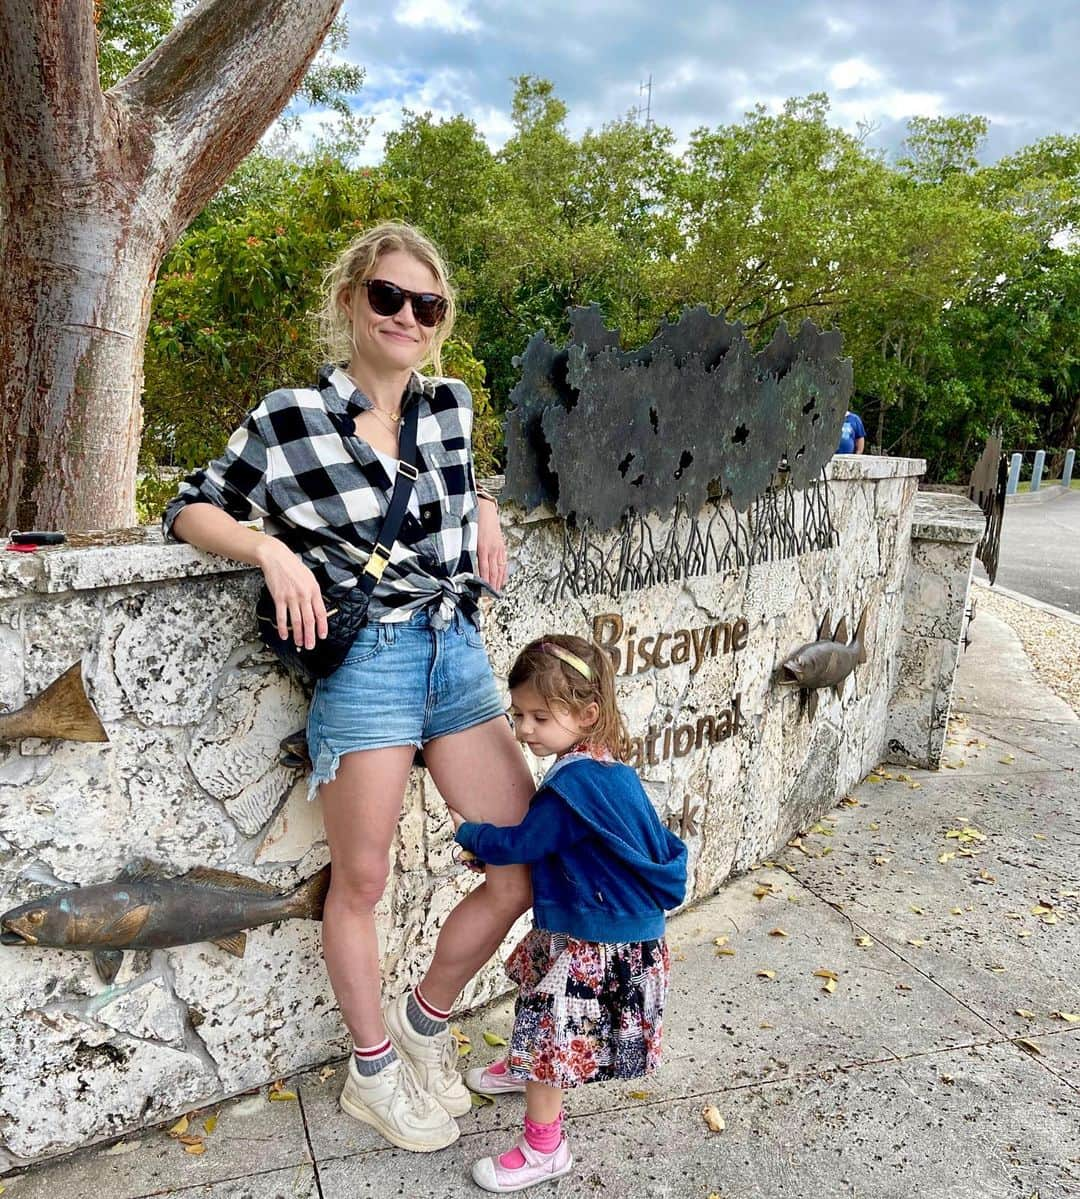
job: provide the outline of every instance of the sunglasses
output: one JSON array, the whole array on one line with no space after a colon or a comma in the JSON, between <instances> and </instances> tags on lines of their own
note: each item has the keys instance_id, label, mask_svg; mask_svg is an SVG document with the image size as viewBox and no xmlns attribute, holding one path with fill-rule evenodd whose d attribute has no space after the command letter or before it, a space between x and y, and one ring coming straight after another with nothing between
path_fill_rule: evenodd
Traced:
<instances>
[{"instance_id":1,"label":"sunglasses","mask_svg":"<svg viewBox=\"0 0 1080 1199\"><path fill-rule=\"evenodd\" d=\"M447 312L447 300L444 296L428 292L414 292L382 279L368 279L361 282L367 290L368 301L373 311L380 316L392 316L400 312L407 300L411 302L413 315L419 324L426 327L434 327L441 322Z\"/></svg>"}]
</instances>

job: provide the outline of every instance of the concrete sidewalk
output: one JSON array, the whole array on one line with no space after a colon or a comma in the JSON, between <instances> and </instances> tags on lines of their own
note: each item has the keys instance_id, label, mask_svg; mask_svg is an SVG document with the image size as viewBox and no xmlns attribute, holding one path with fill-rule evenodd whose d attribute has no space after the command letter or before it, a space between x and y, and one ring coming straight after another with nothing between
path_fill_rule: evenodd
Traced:
<instances>
[{"instance_id":1,"label":"concrete sidewalk","mask_svg":"<svg viewBox=\"0 0 1080 1199\"><path fill-rule=\"evenodd\" d=\"M663 1069L651 1080L586 1088L571 1098L569 1131L578 1165L562 1182L530 1193L551 1197L735 1199L862 1197L869 1199L1061 1199L1080 1196L1080 1026L1061 1014L1080 1015L1080 727L1073 711L1039 683L1009 626L981 613L961 669L945 767L937 774L896 769L868 778L844 804L776 857L670 923L675 972ZM354 1199L361 1196L479 1197L466 1172L472 1158L504 1147L520 1125L521 1099L473 1110L455 1147L430 1157L397 1152L339 1112L335 1101L344 1073L340 1065L288 1081L295 1098L268 1103L265 1093L207 1110L219 1119L198 1157L160 1131L0 1181L4 1199L125 1199L173 1193L189 1199ZM509 1031L508 1002L463 1021L477 1064L495 1056L481 1034ZM700 1115L705 1104L716 1105L727 1128L711 1133Z\"/></svg>"}]
</instances>

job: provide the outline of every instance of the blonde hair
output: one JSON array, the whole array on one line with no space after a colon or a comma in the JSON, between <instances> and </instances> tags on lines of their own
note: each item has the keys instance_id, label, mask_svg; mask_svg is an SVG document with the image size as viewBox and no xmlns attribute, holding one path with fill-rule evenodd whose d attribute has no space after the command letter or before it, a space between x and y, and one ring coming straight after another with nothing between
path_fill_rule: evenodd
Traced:
<instances>
[{"instance_id":1,"label":"blonde hair","mask_svg":"<svg viewBox=\"0 0 1080 1199\"><path fill-rule=\"evenodd\" d=\"M343 296L354 294L357 285L370 276L379 258L386 253L401 251L407 253L430 269L447 301L446 315L436 328L420 367L430 364L437 376L442 374L441 350L452 330L456 315L456 302L447 267L437 247L420 231L405 223L385 222L371 228L354 239L324 274L321 306L317 314L321 340L330 361L335 363L348 362L353 350L351 321L340 304Z\"/></svg>"},{"instance_id":2,"label":"blonde hair","mask_svg":"<svg viewBox=\"0 0 1080 1199\"><path fill-rule=\"evenodd\" d=\"M616 760L623 761L627 756L629 740L625 722L617 706L614 667L607 652L591 641L572 635L550 634L532 641L519 653L508 675L508 685L512 689L523 684L530 684L547 704L556 703L566 707L576 718L591 702L598 705L599 717L588 734L588 742L607 749ZM579 658L589 667L591 678L587 678L577 667L559 657L549 647L555 647Z\"/></svg>"}]
</instances>

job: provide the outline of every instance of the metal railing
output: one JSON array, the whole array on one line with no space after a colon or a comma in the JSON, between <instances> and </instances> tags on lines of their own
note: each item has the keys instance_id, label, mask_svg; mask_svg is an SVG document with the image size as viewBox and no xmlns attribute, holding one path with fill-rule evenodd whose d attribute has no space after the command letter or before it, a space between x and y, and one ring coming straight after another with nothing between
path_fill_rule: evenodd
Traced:
<instances>
[{"instance_id":1,"label":"metal railing","mask_svg":"<svg viewBox=\"0 0 1080 1199\"><path fill-rule=\"evenodd\" d=\"M1027 454L1034 454L1030 484L1030 492L1038 492L1042 486L1047 450L1040 449L1036 451L1016 452L1011 454L1007 486L1007 495L1017 494L1023 460ZM1065 454L1060 484L1067 488L1071 486L1072 477L1075 461L1076 451L1070 447Z\"/></svg>"}]
</instances>

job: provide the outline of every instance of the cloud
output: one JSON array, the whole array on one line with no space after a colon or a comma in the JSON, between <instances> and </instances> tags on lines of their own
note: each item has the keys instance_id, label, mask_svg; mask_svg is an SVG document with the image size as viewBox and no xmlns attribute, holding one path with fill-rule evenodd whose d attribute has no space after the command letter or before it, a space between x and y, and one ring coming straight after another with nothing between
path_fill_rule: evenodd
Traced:
<instances>
[{"instance_id":1,"label":"cloud","mask_svg":"<svg viewBox=\"0 0 1080 1199\"><path fill-rule=\"evenodd\" d=\"M479 23L470 13L468 4L461 0L405 0L393 17L397 23L412 28L431 28L453 34L472 32L479 28Z\"/></svg>"},{"instance_id":2,"label":"cloud","mask_svg":"<svg viewBox=\"0 0 1080 1199\"><path fill-rule=\"evenodd\" d=\"M494 147L510 135L509 112L515 75L530 73L550 79L569 109L568 126L574 135L623 116L640 105L639 85L652 74L652 119L673 129L681 145L695 128L736 122L755 103L777 111L787 98L821 90L831 95L833 120L853 131L861 120L877 129L872 142L892 154L899 149L910 116L978 113L993 118L986 157L999 156L1051 132L1076 132L1080 100L1080 74L1073 66L1073 48L1080 43L1080 6L1073 0L1044 0L1037 9L1007 0L951 0L943 5L883 5L877 0L783 0L753 6L722 0L688 0L658 7L652 0L538 0L404 0L382 20L371 18L358 0L345 0L353 37L345 54L369 73L358 107L376 121L367 153L377 160L386 131L397 127L402 106L446 117L460 112L473 119Z\"/></svg>"}]
</instances>

